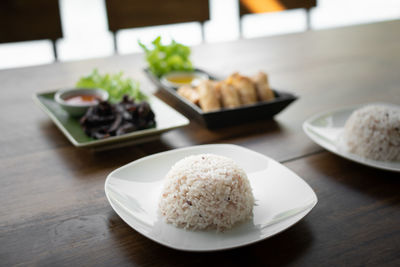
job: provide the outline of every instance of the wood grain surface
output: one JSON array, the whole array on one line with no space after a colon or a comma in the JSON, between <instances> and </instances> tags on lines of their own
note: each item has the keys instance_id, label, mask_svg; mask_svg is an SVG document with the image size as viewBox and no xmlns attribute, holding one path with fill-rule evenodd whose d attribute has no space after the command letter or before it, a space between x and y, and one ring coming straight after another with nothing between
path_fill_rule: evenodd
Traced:
<instances>
[{"instance_id":1,"label":"wood grain surface","mask_svg":"<svg viewBox=\"0 0 400 267\"><path fill-rule=\"evenodd\" d=\"M42 111L35 106L31 98L34 93L73 86L79 77L89 73L95 66L102 72L122 71L141 82L143 90L158 95L156 89L141 70L145 65L142 54L121 56L0 71L0 126L0 265L79 266L97 265L102 266L215 266L278 266L282 265L301 266L400 266L400 215L399 174L373 169L346 160L325 151L307 138L300 127L303 121L317 112L339 107L375 101L383 101L400 104L400 55L398 51L400 44L400 20L374 24L217 44L206 44L193 48L193 61L195 65L223 77L234 71L250 74L262 69L268 72L273 87L293 92L300 98L272 120L260 121L210 131L194 121L187 127L164 134L160 139L149 143L104 151L85 150L74 148ZM125 164L148 155L176 148L206 143L234 143L254 150L278 160L302 177L316 192L319 202L310 214L293 227L273 237L253 245L228 251L208 253L189 253L166 248L142 236L122 221L108 203L104 193L105 178L113 170Z\"/></svg>"}]
</instances>

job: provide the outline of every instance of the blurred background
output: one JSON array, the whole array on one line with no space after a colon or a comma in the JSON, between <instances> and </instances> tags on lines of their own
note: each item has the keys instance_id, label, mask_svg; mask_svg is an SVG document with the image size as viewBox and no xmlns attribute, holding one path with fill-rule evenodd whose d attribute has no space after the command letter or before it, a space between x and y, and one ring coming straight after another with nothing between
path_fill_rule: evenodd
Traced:
<instances>
[{"instance_id":1,"label":"blurred background","mask_svg":"<svg viewBox=\"0 0 400 267\"><path fill-rule=\"evenodd\" d=\"M0 69L46 64L56 60L67 61L101 57L117 54L124 54L140 52L137 40L148 43L160 34L166 43L173 39L186 45L196 45L205 42L224 42L241 38L252 38L314 30L396 19L400 19L400 0L200 0L172 1L150 0L145 1L107 0L2 0L0 4L0 31ZM46 33L41 35L19 36L20 32L34 33L36 24ZM13 10L23 10L17 15L13 14ZM45 20L48 15L54 22ZM25 21L26 16L31 20Z\"/></svg>"}]
</instances>

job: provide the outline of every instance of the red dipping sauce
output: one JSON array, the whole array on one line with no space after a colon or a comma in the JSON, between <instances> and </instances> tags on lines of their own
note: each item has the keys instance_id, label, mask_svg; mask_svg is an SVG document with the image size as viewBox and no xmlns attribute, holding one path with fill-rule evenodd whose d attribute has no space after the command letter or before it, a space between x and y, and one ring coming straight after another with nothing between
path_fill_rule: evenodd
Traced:
<instances>
[{"instance_id":1,"label":"red dipping sauce","mask_svg":"<svg viewBox=\"0 0 400 267\"><path fill-rule=\"evenodd\" d=\"M82 105L95 104L99 103L101 100L98 96L94 95L72 95L74 96L67 97L63 99L66 103L73 105L77 105L78 106Z\"/></svg>"}]
</instances>

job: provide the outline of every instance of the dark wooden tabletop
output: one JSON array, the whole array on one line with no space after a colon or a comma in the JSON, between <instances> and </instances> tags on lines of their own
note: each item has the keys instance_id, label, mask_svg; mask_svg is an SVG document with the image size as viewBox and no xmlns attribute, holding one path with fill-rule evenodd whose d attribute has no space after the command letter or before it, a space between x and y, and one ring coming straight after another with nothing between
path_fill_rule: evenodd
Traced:
<instances>
[{"instance_id":1,"label":"dark wooden tabletop","mask_svg":"<svg viewBox=\"0 0 400 267\"><path fill-rule=\"evenodd\" d=\"M272 87L294 92L300 98L272 120L260 121L210 131L193 120L189 126L163 134L160 140L101 152L75 148L41 110L31 101L34 93L73 86L79 77L89 73L95 66L102 72L117 72L121 70L127 75L140 81L144 91L158 94L155 87L146 77L142 70L145 64L142 54L118 56L106 58L0 71L0 265L81 266L93 265L104 266L214 266L281 265L304 266L400 266L400 174L379 170L354 163L327 152L308 139L300 127L303 121L317 112L339 107L376 101L382 101L400 104L400 21L381 23L216 44L206 44L193 48L192 60L196 66L223 77L234 71L252 74L260 70L268 71ZM121 220L108 203L104 191L104 181L111 171L125 164L148 155L176 148L207 143L231 143L246 147L276 159L302 177L316 192L320 202L303 220L280 234L253 245L226 251L207 253L191 253L174 250L158 244L144 237Z\"/></svg>"}]
</instances>

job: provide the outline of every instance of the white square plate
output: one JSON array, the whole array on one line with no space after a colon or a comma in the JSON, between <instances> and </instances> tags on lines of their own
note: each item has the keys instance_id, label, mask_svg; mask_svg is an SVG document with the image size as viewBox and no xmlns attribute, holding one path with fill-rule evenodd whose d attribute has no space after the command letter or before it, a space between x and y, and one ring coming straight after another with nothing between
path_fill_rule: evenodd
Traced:
<instances>
[{"instance_id":1,"label":"white square plate","mask_svg":"<svg viewBox=\"0 0 400 267\"><path fill-rule=\"evenodd\" d=\"M320 113L306 120L303 124L303 129L310 139L319 145L331 152L342 157L352 161L372 167L380 169L400 172L400 162L390 162L380 161L364 158L355 154L348 152L341 143L341 136L343 132L345 123L355 109L360 108L365 105L358 105L356 106L348 107ZM371 105L375 104L393 106L393 104L381 103L370 103Z\"/></svg>"},{"instance_id":2,"label":"white square plate","mask_svg":"<svg viewBox=\"0 0 400 267\"><path fill-rule=\"evenodd\" d=\"M275 235L293 225L305 216L317 204L317 196L307 183L289 169L272 159L263 155L239 146L226 144L218 144L216 145L203 145L173 150L153 155L137 160L114 171L108 176L105 185L105 193L112 207L123 220L135 230L152 240L161 244L175 249L189 251L212 251L233 248L253 243ZM191 231L178 228L164 222L158 214L158 203L165 176L174 163L188 156L203 153L210 153L229 157L238 163L247 173L256 200L256 204L253 210L253 219L224 232L218 232L214 230L202 231Z\"/></svg>"}]
</instances>

